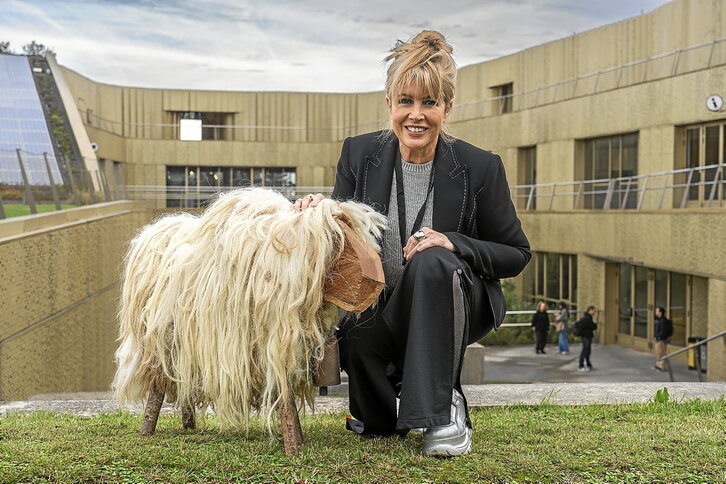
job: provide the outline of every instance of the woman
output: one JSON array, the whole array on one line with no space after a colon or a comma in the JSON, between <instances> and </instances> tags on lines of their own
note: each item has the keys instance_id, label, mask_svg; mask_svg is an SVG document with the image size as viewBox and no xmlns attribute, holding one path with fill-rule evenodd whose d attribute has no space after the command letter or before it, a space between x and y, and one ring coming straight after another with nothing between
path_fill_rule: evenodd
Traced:
<instances>
[{"instance_id":1,"label":"woman","mask_svg":"<svg viewBox=\"0 0 726 484\"><path fill-rule=\"evenodd\" d=\"M566 305L563 301L560 301L558 305L558 313L556 313L556 326L558 334L558 342L560 354L566 355L569 354L569 341L567 333L567 325L569 318L569 312Z\"/></svg>"},{"instance_id":2,"label":"woman","mask_svg":"<svg viewBox=\"0 0 726 484\"><path fill-rule=\"evenodd\" d=\"M438 32L422 31L409 42L398 42L387 60L386 101L390 115L390 129L345 139L339 160L333 197L342 200L354 199L370 205L388 216L389 226L382 240L382 259L387 285L377 305L356 318L349 316L341 320L339 334L342 366L349 376L351 415L346 427L360 434L384 436L405 434L411 429L424 428L424 455L458 455L470 452L472 431L459 379L465 348L502 322L506 309L499 279L518 275L532 256L513 206L500 157L448 136L443 129L453 105L456 75L451 47ZM318 194L297 201L295 207L300 210L316 205L323 196ZM397 414L395 398L401 398Z\"/></svg>"},{"instance_id":3,"label":"woman","mask_svg":"<svg viewBox=\"0 0 726 484\"><path fill-rule=\"evenodd\" d=\"M550 324L549 317L547 313L545 302L540 302L535 313L534 313L531 321L531 325L536 335L536 345L535 343L536 354L547 354L544 350Z\"/></svg>"}]
</instances>

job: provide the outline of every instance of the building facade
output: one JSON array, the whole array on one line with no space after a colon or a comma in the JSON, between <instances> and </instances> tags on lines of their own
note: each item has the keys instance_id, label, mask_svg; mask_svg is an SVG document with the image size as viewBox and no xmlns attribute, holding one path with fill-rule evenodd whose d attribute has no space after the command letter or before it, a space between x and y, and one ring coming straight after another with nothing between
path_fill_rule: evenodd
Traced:
<instances>
[{"instance_id":1,"label":"building facade","mask_svg":"<svg viewBox=\"0 0 726 484\"><path fill-rule=\"evenodd\" d=\"M591 304L599 307L600 342L649 351L653 349L653 309L662 305L675 324L674 346L684 346L690 338L705 338L726 330L726 114L718 100L726 97L726 2L719 0L675 0L651 12L487 62L460 68L454 111L449 124L453 135L502 155L517 206L535 255L526 272L515 281L524 298L563 301L580 310ZM383 92L348 94L196 91L134 88L97 83L66 68L59 69L101 163L121 164L130 193L162 193L153 203L158 207L198 207L208 195L222 188L250 184L282 187L295 192L322 191L332 186L341 142L345 137L386 127L387 113ZM712 380L726 380L726 338L709 344L708 377Z\"/></svg>"}]
</instances>

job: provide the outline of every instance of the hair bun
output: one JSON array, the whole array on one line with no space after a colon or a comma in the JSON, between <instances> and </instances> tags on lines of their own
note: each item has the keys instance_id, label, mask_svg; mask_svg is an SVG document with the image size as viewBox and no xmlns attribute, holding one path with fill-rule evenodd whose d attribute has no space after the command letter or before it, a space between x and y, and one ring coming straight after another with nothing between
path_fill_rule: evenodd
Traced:
<instances>
[{"instance_id":1,"label":"hair bun","mask_svg":"<svg viewBox=\"0 0 726 484\"><path fill-rule=\"evenodd\" d=\"M412 39L411 43L417 45L426 46L435 51L443 51L449 54L453 54L453 49L451 45L447 43L443 35L437 31L423 30Z\"/></svg>"}]
</instances>

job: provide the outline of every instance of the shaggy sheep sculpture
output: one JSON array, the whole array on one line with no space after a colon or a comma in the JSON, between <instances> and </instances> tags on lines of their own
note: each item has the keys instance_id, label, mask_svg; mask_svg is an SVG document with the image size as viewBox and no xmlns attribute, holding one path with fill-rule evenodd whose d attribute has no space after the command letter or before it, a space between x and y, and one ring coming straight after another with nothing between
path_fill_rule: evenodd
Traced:
<instances>
[{"instance_id":1,"label":"shaggy sheep sculpture","mask_svg":"<svg viewBox=\"0 0 726 484\"><path fill-rule=\"evenodd\" d=\"M312 209L296 212L286 198L271 190L252 188L224 193L199 216L184 213L166 216L145 227L130 244L123 276L120 309L120 345L116 353L118 367L113 384L116 398L123 404L148 400L142 435L153 433L163 396L181 410L185 428L194 428L194 409L211 404L223 426L246 427L250 412L265 412L270 423L274 410L297 414L296 403L314 403L311 375L315 363L323 357L324 347L337 321L337 309L324 301L327 284L342 276L334 270L351 238L376 250L386 218L365 205L352 202L338 203L327 198ZM366 306L374 301L383 283L368 296ZM329 298L339 304L341 298Z\"/></svg>"}]
</instances>

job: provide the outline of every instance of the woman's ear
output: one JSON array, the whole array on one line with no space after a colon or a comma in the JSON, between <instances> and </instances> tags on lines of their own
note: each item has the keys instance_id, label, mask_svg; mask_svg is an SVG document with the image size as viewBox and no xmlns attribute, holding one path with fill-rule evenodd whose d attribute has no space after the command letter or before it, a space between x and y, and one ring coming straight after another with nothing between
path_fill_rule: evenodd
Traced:
<instances>
[{"instance_id":1,"label":"woman's ear","mask_svg":"<svg viewBox=\"0 0 726 484\"><path fill-rule=\"evenodd\" d=\"M391 102L389 97L387 95L385 99L386 103L386 104L389 110L391 109Z\"/></svg>"},{"instance_id":2,"label":"woman's ear","mask_svg":"<svg viewBox=\"0 0 726 484\"><path fill-rule=\"evenodd\" d=\"M447 120L449 116L453 107L453 101L452 101L448 103L448 104L445 108L445 117Z\"/></svg>"}]
</instances>

